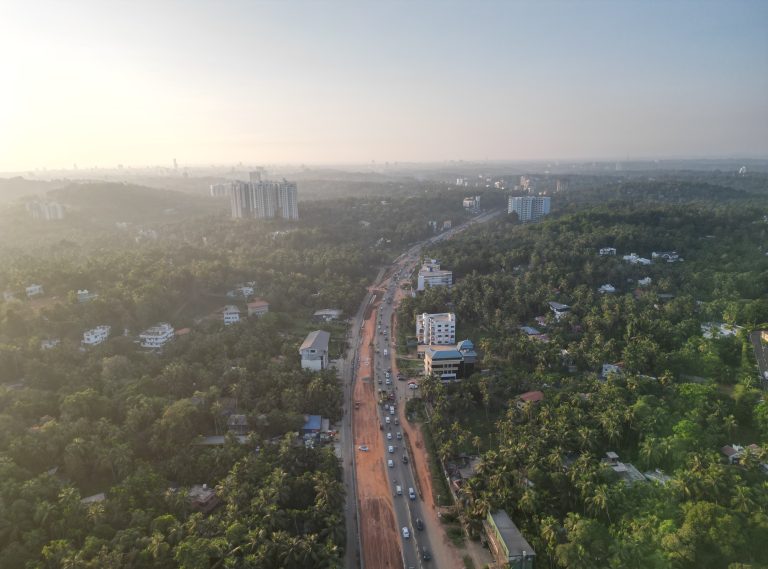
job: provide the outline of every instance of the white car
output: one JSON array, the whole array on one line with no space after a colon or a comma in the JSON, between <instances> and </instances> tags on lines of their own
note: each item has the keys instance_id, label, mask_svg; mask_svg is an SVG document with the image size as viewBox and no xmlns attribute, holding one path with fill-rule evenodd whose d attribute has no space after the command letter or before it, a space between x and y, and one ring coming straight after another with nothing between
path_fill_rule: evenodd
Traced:
<instances>
[{"instance_id":1,"label":"white car","mask_svg":"<svg viewBox=\"0 0 768 569\"><path fill-rule=\"evenodd\" d=\"M390 424L390 417L388 416L385 417L386 424Z\"/></svg>"},{"instance_id":2,"label":"white car","mask_svg":"<svg viewBox=\"0 0 768 569\"><path fill-rule=\"evenodd\" d=\"M416 390L414 389L418 389L418 384L414 382L410 382L408 385L409 389Z\"/></svg>"},{"instance_id":3,"label":"white car","mask_svg":"<svg viewBox=\"0 0 768 569\"><path fill-rule=\"evenodd\" d=\"M408 528L407 527L403 527L402 530L402 534L405 539L409 539L410 537L410 532Z\"/></svg>"},{"instance_id":4,"label":"white car","mask_svg":"<svg viewBox=\"0 0 768 569\"><path fill-rule=\"evenodd\" d=\"M390 453L394 453L394 448L391 444L389 447L388 445L388 452Z\"/></svg>"},{"instance_id":5,"label":"white car","mask_svg":"<svg viewBox=\"0 0 768 569\"><path fill-rule=\"evenodd\" d=\"M394 463L392 459L389 459L387 462L389 468L394 468Z\"/></svg>"},{"instance_id":6,"label":"white car","mask_svg":"<svg viewBox=\"0 0 768 569\"><path fill-rule=\"evenodd\" d=\"M388 440L392 440L392 433L390 432L387 433L387 438Z\"/></svg>"},{"instance_id":7,"label":"white car","mask_svg":"<svg viewBox=\"0 0 768 569\"><path fill-rule=\"evenodd\" d=\"M358 447L360 451L366 452L369 451L369 447L366 445L361 445Z\"/></svg>"}]
</instances>

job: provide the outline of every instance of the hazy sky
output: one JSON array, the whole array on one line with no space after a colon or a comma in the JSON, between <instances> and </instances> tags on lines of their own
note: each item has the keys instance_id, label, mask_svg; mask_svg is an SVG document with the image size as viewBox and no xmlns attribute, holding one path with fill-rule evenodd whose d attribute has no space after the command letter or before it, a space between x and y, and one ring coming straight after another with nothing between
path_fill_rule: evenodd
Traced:
<instances>
[{"instance_id":1,"label":"hazy sky","mask_svg":"<svg viewBox=\"0 0 768 569\"><path fill-rule=\"evenodd\" d=\"M287 1L1 0L0 5L0 171L98 165L187 164L283 162L363 162L482 159L768 156L768 0L551 2L358 1L354 2Z\"/></svg>"}]
</instances>

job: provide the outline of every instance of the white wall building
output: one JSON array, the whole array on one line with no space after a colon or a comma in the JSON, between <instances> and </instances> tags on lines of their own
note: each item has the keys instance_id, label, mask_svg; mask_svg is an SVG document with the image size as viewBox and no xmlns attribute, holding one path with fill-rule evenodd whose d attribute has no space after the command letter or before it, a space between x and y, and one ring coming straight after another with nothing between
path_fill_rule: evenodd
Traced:
<instances>
[{"instance_id":1,"label":"white wall building","mask_svg":"<svg viewBox=\"0 0 768 569\"><path fill-rule=\"evenodd\" d=\"M142 332L139 336L141 348L157 349L161 348L175 337L175 332L172 326L168 323L158 323L158 324Z\"/></svg>"},{"instance_id":2,"label":"white wall building","mask_svg":"<svg viewBox=\"0 0 768 569\"><path fill-rule=\"evenodd\" d=\"M640 257L634 252L629 255L624 255L623 260L631 264L650 265L652 260L645 258Z\"/></svg>"},{"instance_id":3,"label":"white wall building","mask_svg":"<svg viewBox=\"0 0 768 569\"><path fill-rule=\"evenodd\" d=\"M418 273L417 286L417 291L423 291L426 287L441 286L450 286L452 283L452 271L442 270L441 271L439 261L432 259L424 263Z\"/></svg>"},{"instance_id":4,"label":"white wall building","mask_svg":"<svg viewBox=\"0 0 768 569\"><path fill-rule=\"evenodd\" d=\"M227 305L222 310L224 325L230 325L236 323L240 321L240 310L237 306L233 305Z\"/></svg>"},{"instance_id":5,"label":"white wall building","mask_svg":"<svg viewBox=\"0 0 768 569\"><path fill-rule=\"evenodd\" d=\"M421 344L434 345L452 345L456 343L455 339L456 335L456 317L454 313L442 313L432 314L425 313L417 315L416 328L417 341Z\"/></svg>"},{"instance_id":6,"label":"white wall building","mask_svg":"<svg viewBox=\"0 0 768 569\"><path fill-rule=\"evenodd\" d=\"M599 248L599 255L602 256L614 256L618 253L617 252L616 248L610 247Z\"/></svg>"},{"instance_id":7,"label":"white wall building","mask_svg":"<svg viewBox=\"0 0 768 569\"><path fill-rule=\"evenodd\" d=\"M44 291L43 286L38 284L33 284L25 288L27 298L30 298L36 296L43 295Z\"/></svg>"},{"instance_id":8,"label":"white wall building","mask_svg":"<svg viewBox=\"0 0 768 569\"><path fill-rule=\"evenodd\" d=\"M316 371L327 369L329 364L329 345L330 333L326 331L318 330L310 333L305 340L299 349L301 357L301 368Z\"/></svg>"},{"instance_id":9,"label":"white wall building","mask_svg":"<svg viewBox=\"0 0 768 569\"><path fill-rule=\"evenodd\" d=\"M527 222L536 221L542 217L550 213L551 198L539 196L517 196L515 197L510 197L508 203L508 213L517 213L518 217L521 222Z\"/></svg>"},{"instance_id":10,"label":"white wall building","mask_svg":"<svg viewBox=\"0 0 768 569\"><path fill-rule=\"evenodd\" d=\"M610 284L604 284L598 288L598 292L602 294L612 294L616 292L616 290L614 286Z\"/></svg>"},{"instance_id":11,"label":"white wall building","mask_svg":"<svg viewBox=\"0 0 768 569\"><path fill-rule=\"evenodd\" d=\"M88 346L93 346L101 344L108 339L112 328L108 325L100 325L95 328L88 330L83 333L83 337L82 344Z\"/></svg>"}]
</instances>

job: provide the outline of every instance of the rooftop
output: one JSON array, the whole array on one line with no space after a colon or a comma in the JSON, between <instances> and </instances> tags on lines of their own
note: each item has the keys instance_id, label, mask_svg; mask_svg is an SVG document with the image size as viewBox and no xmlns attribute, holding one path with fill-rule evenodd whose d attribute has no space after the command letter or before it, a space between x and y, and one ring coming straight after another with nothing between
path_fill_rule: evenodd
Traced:
<instances>
[{"instance_id":1,"label":"rooftop","mask_svg":"<svg viewBox=\"0 0 768 569\"><path fill-rule=\"evenodd\" d=\"M317 330L308 334L300 348L300 350L312 349L319 350L328 350L329 345L330 333L322 330Z\"/></svg>"},{"instance_id":2,"label":"rooftop","mask_svg":"<svg viewBox=\"0 0 768 569\"><path fill-rule=\"evenodd\" d=\"M308 415L305 423L302 429L304 430L311 431L320 430L322 426L322 419L321 415Z\"/></svg>"},{"instance_id":3,"label":"rooftop","mask_svg":"<svg viewBox=\"0 0 768 569\"><path fill-rule=\"evenodd\" d=\"M527 402L539 402L543 400L544 396L543 392L539 391L530 391L532 392L527 392L520 395L519 398L520 399Z\"/></svg>"},{"instance_id":4,"label":"rooftop","mask_svg":"<svg viewBox=\"0 0 768 569\"><path fill-rule=\"evenodd\" d=\"M520 532L517 527L504 510L488 513L505 544L511 557L519 557L525 554L534 556L535 552L532 546L526 540Z\"/></svg>"}]
</instances>

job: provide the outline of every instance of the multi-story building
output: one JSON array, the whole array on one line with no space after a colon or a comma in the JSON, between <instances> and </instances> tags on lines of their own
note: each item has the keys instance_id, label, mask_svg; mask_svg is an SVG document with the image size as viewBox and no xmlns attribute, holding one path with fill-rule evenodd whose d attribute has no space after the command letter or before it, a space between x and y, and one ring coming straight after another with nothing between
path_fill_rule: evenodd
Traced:
<instances>
[{"instance_id":1,"label":"multi-story building","mask_svg":"<svg viewBox=\"0 0 768 569\"><path fill-rule=\"evenodd\" d=\"M158 324L142 332L139 336L141 348L159 349L172 340L175 336L175 332L172 326L168 323L158 323Z\"/></svg>"},{"instance_id":2,"label":"multi-story building","mask_svg":"<svg viewBox=\"0 0 768 569\"><path fill-rule=\"evenodd\" d=\"M617 252L616 248L610 247L604 247L599 249L599 255L602 256L615 256Z\"/></svg>"},{"instance_id":3,"label":"multi-story building","mask_svg":"<svg viewBox=\"0 0 768 569\"><path fill-rule=\"evenodd\" d=\"M82 344L89 346L99 345L108 339L112 328L108 325L102 325L95 328L88 330L83 333L83 337Z\"/></svg>"},{"instance_id":4,"label":"multi-story building","mask_svg":"<svg viewBox=\"0 0 768 569\"><path fill-rule=\"evenodd\" d=\"M213 184L209 186L210 197L222 197L230 195L232 187L232 183L220 183L218 184Z\"/></svg>"},{"instance_id":5,"label":"multi-story building","mask_svg":"<svg viewBox=\"0 0 768 569\"><path fill-rule=\"evenodd\" d=\"M440 313L432 314L425 313L417 315L416 326L417 341L421 344L438 345L446 345L455 344L456 317L454 313Z\"/></svg>"},{"instance_id":6,"label":"multi-story building","mask_svg":"<svg viewBox=\"0 0 768 569\"><path fill-rule=\"evenodd\" d=\"M518 217L521 222L530 222L539 220L542 217L550 213L550 206L551 198L540 196L514 196L509 198L508 205L508 213L517 213Z\"/></svg>"},{"instance_id":7,"label":"multi-story building","mask_svg":"<svg viewBox=\"0 0 768 569\"><path fill-rule=\"evenodd\" d=\"M417 290L422 292L426 287L441 286L450 286L452 283L452 271L440 270L440 263L434 259L430 259L424 263L418 273Z\"/></svg>"},{"instance_id":8,"label":"multi-story building","mask_svg":"<svg viewBox=\"0 0 768 569\"><path fill-rule=\"evenodd\" d=\"M471 376L474 371L477 358L477 354L471 341L467 339L454 346L436 345L428 346L424 352L424 369L425 375L434 375L442 381L456 381Z\"/></svg>"},{"instance_id":9,"label":"multi-story building","mask_svg":"<svg viewBox=\"0 0 768 569\"><path fill-rule=\"evenodd\" d=\"M289 220L299 220L297 186L294 182L261 180L260 173L252 172L250 182L237 181L231 184L231 205L233 218L246 218L271 219L278 217Z\"/></svg>"},{"instance_id":10,"label":"multi-story building","mask_svg":"<svg viewBox=\"0 0 768 569\"><path fill-rule=\"evenodd\" d=\"M489 512L484 523L489 547L499 567L507 567L515 569L533 569L536 554L533 548L520 532L504 509L493 512Z\"/></svg>"},{"instance_id":11,"label":"multi-story building","mask_svg":"<svg viewBox=\"0 0 768 569\"><path fill-rule=\"evenodd\" d=\"M301 357L301 368L308 369L316 371L320 371L328 368L329 362L329 346L330 334L326 331L318 330L310 333L305 340L299 349Z\"/></svg>"},{"instance_id":12,"label":"multi-story building","mask_svg":"<svg viewBox=\"0 0 768 569\"><path fill-rule=\"evenodd\" d=\"M62 205L55 202L32 202L27 204L26 208L31 215L33 219L49 221L54 220L60 220L64 218L64 208Z\"/></svg>"},{"instance_id":13,"label":"multi-story building","mask_svg":"<svg viewBox=\"0 0 768 569\"><path fill-rule=\"evenodd\" d=\"M236 323L240 321L240 310L237 306L233 305L226 305L222 310L223 320L225 325L230 325Z\"/></svg>"}]
</instances>

